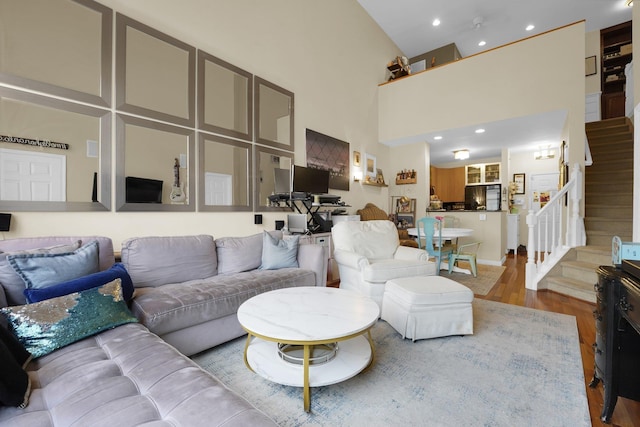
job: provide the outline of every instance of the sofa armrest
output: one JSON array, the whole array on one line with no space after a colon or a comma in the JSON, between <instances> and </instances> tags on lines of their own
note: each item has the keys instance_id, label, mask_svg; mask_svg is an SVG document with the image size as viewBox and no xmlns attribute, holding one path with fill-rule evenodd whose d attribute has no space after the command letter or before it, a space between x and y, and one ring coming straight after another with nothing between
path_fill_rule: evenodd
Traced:
<instances>
[{"instance_id":1,"label":"sofa armrest","mask_svg":"<svg viewBox=\"0 0 640 427\"><path fill-rule=\"evenodd\" d=\"M394 259L405 260L417 260L428 261L429 257L428 253L425 250L406 246L399 246L396 251L394 255Z\"/></svg>"},{"instance_id":2,"label":"sofa armrest","mask_svg":"<svg viewBox=\"0 0 640 427\"><path fill-rule=\"evenodd\" d=\"M336 249L333 254L333 258L339 265L343 265L354 269L360 271L370 263L367 258L357 253L343 250Z\"/></svg>"},{"instance_id":3,"label":"sofa armrest","mask_svg":"<svg viewBox=\"0 0 640 427\"><path fill-rule=\"evenodd\" d=\"M297 258L298 264L300 268L314 271L316 278L316 286L326 286L327 276L327 268L328 268L323 246L314 244L301 244L298 248Z\"/></svg>"}]
</instances>

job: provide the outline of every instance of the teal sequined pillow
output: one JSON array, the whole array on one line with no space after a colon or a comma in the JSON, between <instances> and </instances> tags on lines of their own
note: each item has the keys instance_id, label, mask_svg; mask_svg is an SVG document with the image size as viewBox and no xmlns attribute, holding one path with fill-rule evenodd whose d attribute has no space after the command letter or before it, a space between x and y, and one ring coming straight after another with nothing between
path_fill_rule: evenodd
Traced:
<instances>
[{"instance_id":1,"label":"teal sequined pillow","mask_svg":"<svg viewBox=\"0 0 640 427\"><path fill-rule=\"evenodd\" d=\"M121 281L119 278L101 286L32 304L0 308L0 311L7 317L11 330L25 347L35 358L43 356L65 346L108 329L127 323L138 322L127 307L122 295Z\"/></svg>"}]
</instances>

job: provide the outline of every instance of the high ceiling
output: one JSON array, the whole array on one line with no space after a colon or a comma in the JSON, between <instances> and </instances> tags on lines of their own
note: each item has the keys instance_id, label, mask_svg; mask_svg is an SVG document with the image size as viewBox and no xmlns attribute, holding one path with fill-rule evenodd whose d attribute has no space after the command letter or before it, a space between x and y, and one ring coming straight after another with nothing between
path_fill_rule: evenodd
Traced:
<instances>
[{"instance_id":1,"label":"high ceiling","mask_svg":"<svg viewBox=\"0 0 640 427\"><path fill-rule=\"evenodd\" d=\"M408 59L454 42L463 57L579 21L584 20L587 33L632 20L632 9L625 6L625 0L414 0L382 1L378 0L357 0L360 4L396 44ZM452 162L452 147L456 145L474 150L478 158L499 157L502 147L536 146L545 140L558 142L563 123L562 114L554 113L482 125L486 129L485 138L472 138L472 129L453 129L438 133L448 140L447 144L436 144L432 139L433 135L422 135L420 139L431 142L431 160L434 165ZM441 24L433 27L432 23L437 17ZM525 28L530 24L536 27L528 32ZM481 41L487 42L484 46L477 45Z\"/></svg>"}]
</instances>

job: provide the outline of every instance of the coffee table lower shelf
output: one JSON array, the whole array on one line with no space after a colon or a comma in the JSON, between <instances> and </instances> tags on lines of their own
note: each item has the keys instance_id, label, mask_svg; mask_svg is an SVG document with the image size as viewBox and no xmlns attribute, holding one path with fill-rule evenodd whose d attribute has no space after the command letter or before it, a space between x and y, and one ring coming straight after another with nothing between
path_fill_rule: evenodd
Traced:
<instances>
[{"instance_id":1,"label":"coffee table lower shelf","mask_svg":"<svg viewBox=\"0 0 640 427\"><path fill-rule=\"evenodd\" d=\"M338 350L334 358L328 362L309 366L309 386L313 387L330 385L344 381L356 375L368 367L372 359L372 353L370 343L363 335L338 343ZM266 379L280 384L297 387L304 387L304 374L303 365L289 362L284 360L278 355L278 343L263 340L252 336L246 355L249 366L254 372Z\"/></svg>"}]
</instances>

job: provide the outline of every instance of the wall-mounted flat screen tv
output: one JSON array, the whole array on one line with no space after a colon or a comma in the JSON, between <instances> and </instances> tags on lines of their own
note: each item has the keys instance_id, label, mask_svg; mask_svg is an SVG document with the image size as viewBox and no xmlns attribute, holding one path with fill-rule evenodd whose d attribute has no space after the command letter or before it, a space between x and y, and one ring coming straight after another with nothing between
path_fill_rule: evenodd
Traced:
<instances>
[{"instance_id":1,"label":"wall-mounted flat screen tv","mask_svg":"<svg viewBox=\"0 0 640 427\"><path fill-rule=\"evenodd\" d=\"M302 192L310 194L327 194L329 191L329 182L330 174L328 170L324 170L305 167L294 165L293 182L293 192Z\"/></svg>"},{"instance_id":2,"label":"wall-mounted flat screen tv","mask_svg":"<svg viewBox=\"0 0 640 427\"><path fill-rule=\"evenodd\" d=\"M126 203L162 203L162 193L163 181L159 180L135 177L125 177L125 199Z\"/></svg>"}]
</instances>

